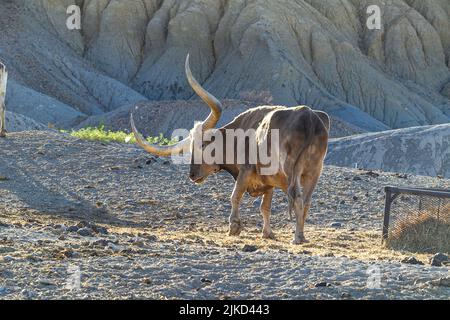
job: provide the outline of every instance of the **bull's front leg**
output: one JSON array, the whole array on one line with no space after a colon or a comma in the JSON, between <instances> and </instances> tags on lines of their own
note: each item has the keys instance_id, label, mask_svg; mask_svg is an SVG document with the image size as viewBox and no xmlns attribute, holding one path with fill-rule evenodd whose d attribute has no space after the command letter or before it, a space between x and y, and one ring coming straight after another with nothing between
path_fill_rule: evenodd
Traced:
<instances>
[{"instance_id":1,"label":"bull's front leg","mask_svg":"<svg viewBox=\"0 0 450 320\"><path fill-rule=\"evenodd\" d=\"M242 232L243 228L242 222L240 216L239 208L243 195L247 188L247 174L241 171L239 174L235 184L231 198L231 202L232 208L231 214L229 218L229 236L237 236Z\"/></svg>"},{"instance_id":2,"label":"bull's front leg","mask_svg":"<svg viewBox=\"0 0 450 320\"><path fill-rule=\"evenodd\" d=\"M262 203L261 201L260 211L263 217L263 229L262 238L267 239L273 239L275 238L274 234L271 229L270 224L271 207L272 203L273 193L273 188L269 190L262 196Z\"/></svg>"}]
</instances>

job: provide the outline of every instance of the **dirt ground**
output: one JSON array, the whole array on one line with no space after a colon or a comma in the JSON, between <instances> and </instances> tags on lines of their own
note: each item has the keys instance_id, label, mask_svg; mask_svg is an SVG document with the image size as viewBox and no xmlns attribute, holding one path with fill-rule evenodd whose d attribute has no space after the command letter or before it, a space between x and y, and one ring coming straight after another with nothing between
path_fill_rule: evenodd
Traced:
<instances>
[{"instance_id":1,"label":"dirt ground","mask_svg":"<svg viewBox=\"0 0 450 320\"><path fill-rule=\"evenodd\" d=\"M11 134L0 142L0 299L123 299L239 299L244 298L267 299L448 299L450 295L449 267L431 267L428 261L431 255L390 250L381 245L381 229L384 200L383 186L390 185L450 188L450 180L379 172L373 174L360 170L326 166L315 194L305 233L310 243L298 246L290 245L294 225L288 218L286 197L279 191L274 198L272 224L277 240L264 240L260 237L262 222L259 212L259 201L246 196L241 208L245 229L240 237L228 237L227 232L232 178L224 174L217 174L199 187L188 182L186 167L173 164L166 159L157 159L134 146L85 142L57 132L25 132ZM419 266L400 262L411 255L425 264Z\"/></svg>"}]
</instances>

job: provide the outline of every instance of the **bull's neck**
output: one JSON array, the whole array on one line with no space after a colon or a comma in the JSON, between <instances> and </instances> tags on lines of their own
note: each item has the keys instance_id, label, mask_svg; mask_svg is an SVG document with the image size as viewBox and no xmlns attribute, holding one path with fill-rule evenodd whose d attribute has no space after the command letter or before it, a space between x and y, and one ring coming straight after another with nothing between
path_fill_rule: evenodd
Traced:
<instances>
[{"instance_id":1,"label":"bull's neck","mask_svg":"<svg viewBox=\"0 0 450 320\"><path fill-rule=\"evenodd\" d=\"M220 167L220 169L226 171L232 175L235 180L237 179L239 173L239 169L237 165L235 164L221 164ZM227 146L226 137L226 131L227 127L226 126L218 129L220 131L223 138L223 159L226 159L226 144Z\"/></svg>"}]
</instances>

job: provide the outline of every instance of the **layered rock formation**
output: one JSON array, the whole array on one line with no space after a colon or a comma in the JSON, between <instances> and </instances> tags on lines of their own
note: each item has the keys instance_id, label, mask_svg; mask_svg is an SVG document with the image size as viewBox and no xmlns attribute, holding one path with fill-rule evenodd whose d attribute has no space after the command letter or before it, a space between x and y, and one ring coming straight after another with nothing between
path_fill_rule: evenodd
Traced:
<instances>
[{"instance_id":1,"label":"layered rock formation","mask_svg":"<svg viewBox=\"0 0 450 320\"><path fill-rule=\"evenodd\" d=\"M368 133L349 137L345 137L331 140L328 154L325 163L341 166L380 170L395 172L405 172L420 175L439 176L450 178L450 124L444 124L435 126L415 127L407 128L375 133Z\"/></svg>"},{"instance_id":2,"label":"layered rock formation","mask_svg":"<svg viewBox=\"0 0 450 320\"><path fill-rule=\"evenodd\" d=\"M0 2L0 56L12 70L12 78L21 84L56 99L73 109L60 123L65 124L73 122L74 109L86 115L98 114L146 99L159 100L190 99L193 95L185 79L183 65L186 53L191 52L193 71L206 88L221 98L239 98L244 91L270 91L274 103L290 105L306 104L327 111L334 116L366 130L378 130L450 122L450 3L446 0L421 1L417 0L275 0L271 1L253 0L129 0L75 0L82 9L82 30L69 31L66 27L66 9L74 0L7 0ZM382 15L382 30L369 30L366 26L368 5L379 5ZM13 99L10 104L13 110L15 103ZM34 108L31 100L28 108Z\"/></svg>"}]
</instances>

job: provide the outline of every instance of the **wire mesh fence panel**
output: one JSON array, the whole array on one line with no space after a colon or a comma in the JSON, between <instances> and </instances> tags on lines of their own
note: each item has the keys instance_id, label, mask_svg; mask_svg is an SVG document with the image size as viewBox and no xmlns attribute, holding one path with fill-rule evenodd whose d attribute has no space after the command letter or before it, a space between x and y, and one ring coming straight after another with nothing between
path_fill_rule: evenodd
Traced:
<instances>
[{"instance_id":1,"label":"wire mesh fence panel","mask_svg":"<svg viewBox=\"0 0 450 320\"><path fill-rule=\"evenodd\" d=\"M385 227L383 233L384 240L388 246L394 249L416 252L428 252L432 253L439 252L450 252L450 191L443 190L396 188L392 188L386 190Z\"/></svg>"}]
</instances>

